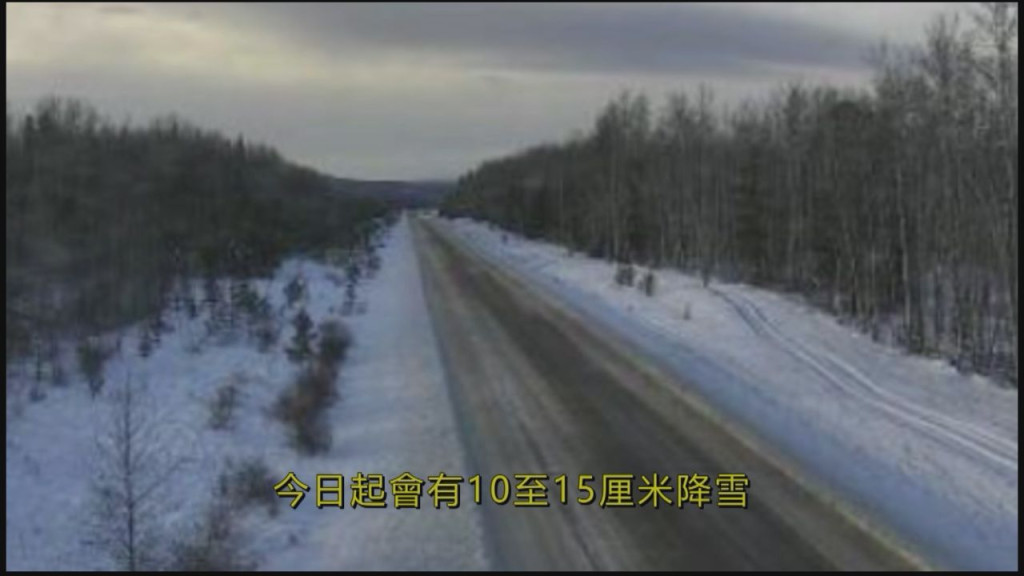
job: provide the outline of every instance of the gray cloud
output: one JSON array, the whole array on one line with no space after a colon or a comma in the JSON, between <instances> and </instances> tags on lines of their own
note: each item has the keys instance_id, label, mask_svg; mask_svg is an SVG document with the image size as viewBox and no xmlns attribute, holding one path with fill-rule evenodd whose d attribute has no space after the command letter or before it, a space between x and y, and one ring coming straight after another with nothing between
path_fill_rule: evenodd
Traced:
<instances>
[{"instance_id":1,"label":"gray cloud","mask_svg":"<svg viewBox=\"0 0 1024 576\"><path fill-rule=\"evenodd\" d=\"M272 144L293 159L339 175L374 178L454 177L483 159L588 127L596 110L620 89L644 90L657 101L667 92L708 82L725 103L764 93L780 83L793 80L857 83L867 78L862 57L881 29L902 33L898 40L917 34L935 8L847 5L820 7L801 5L375 5L247 4L7 5L7 99L24 103L52 93L86 98L116 120L129 115L138 121L173 112L208 127Z\"/></svg>"},{"instance_id":2,"label":"gray cloud","mask_svg":"<svg viewBox=\"0 0 1024 576\"><path fill-rule=\"evenodd\" d=\"M878 39L836 27L749 11L729 5L667 4L618 6L614 5L540 4L356 4L352 5L292 4L284 5L258 5L243 16L230 8L211 11L216 16L247 19L296 41L341 55L401 52L449 57L469 66L568 73L639 74L714 74L718 76L759 73L767 66L807 66L849 69L861 67L864 51Z\"/></svg>"}]
</instances>

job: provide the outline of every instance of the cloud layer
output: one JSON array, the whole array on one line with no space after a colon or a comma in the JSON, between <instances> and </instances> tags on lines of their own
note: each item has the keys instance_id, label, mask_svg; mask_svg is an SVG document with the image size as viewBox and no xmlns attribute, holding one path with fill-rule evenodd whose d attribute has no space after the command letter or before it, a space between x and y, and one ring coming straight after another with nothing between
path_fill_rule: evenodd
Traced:
<instances>
[{"instance_id":1,"label":"cloud layer","mask_svg":"<svg viewBox=\"0 0 1024 576\"><path fill-rule=\"evenodd\" d=\"M866 80L865 51L885 36L898 42L917 38L937 7L926 5L758 5L688 4L570 5L178 4L21 5L7 3L7 96L16 106L51 93L87 98L115 118L130 116L139 120L174 111L200 124L268 142L292 158L335 174L369 178L430 178L455 176L485 158L586 127L596 109L619 89L645 90L653 96L702 82L713 85L724 103L763 93L782 82L793 80L857 83Z\"/></svg>"}]
</instances>

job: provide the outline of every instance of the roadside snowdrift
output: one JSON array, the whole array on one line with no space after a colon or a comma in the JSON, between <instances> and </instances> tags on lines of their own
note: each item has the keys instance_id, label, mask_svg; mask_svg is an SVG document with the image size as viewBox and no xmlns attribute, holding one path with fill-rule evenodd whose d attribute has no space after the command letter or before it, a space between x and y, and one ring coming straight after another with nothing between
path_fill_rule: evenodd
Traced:
<instances>
[{"instance_id":1,"label":"roadside snowdrift","mask_svg":"<svg viewBox=\"0 0 1024 576\"><path fill-rule=\"evenodd\" d=\"M96 444L109 426L113 393L126 378L138 385L139 410L160 426L158 450L182 464L157 491L155 513L144 520L168 539L186 535L215 494L218 478L229 460L262 459L277 483L290 470L311 487L317 473L343 474L347 482L356 472L384 474L388 479L408 470L421 477L444 471L457 474L465 469L429 318L407 221L402 220L392 231L380 255L383 266L377 276L362 283L359 300L366 313L341 317L344 288L339 286L340 269L305 260L287 261L271 280L253 284L283 316L281 340L265 355L245 341L195 343L203 341L205 317L167 316L173 327L147 359L139 358L135 337L125 337L119 354L106 363L106 387L94 401L76 369L69 366L67 387L46 389L46 397L37 403L26 400L30 371L9 367L6 432L6 569L11 570L109 570L117 567L103 550L91 544L91 479L95 477ZM246 559L258 561L257 569L284 570L393 569L483 569L486 565L474 508L435 511L430 505L421 510L317 509L311 492L296 511L275 496L275 515L258 503L245 507L242 530ZM329 318L340 319L351 331L355 340L337 380L338 402L329 409L332 445L326 453L304 458L289 445L287 428L270 413L279 393L293 382L297 369L283 353L294 331L289 323L296 309L286 309L284 287L300 273L308 290L302 304L316 324ZM219 386L233 380L241 392L229 426L222 430L210 429L210 406Z\"/></svg>"},{"instance_id":2,"label":"roadside snowdrift","mask_svg":"<svg viewBox=\"0 0 1024 576\"><path fill-rule=\"evenodd\" d=\"M657 288L653 298L614 282L615 265L569 253L563 247L522 239L477 222L458 220L445 225L479 253L506 266L539 286L560 295L565 302L663 359L714 407L787 455L810 481L849 503L860 514L900 535L926 556L943 565L961 568L1015 569L1017 565L1018 394L977 376L963 376L942 361L913 357L881 345L794 298L743 285L712 284L707 290L696 277L673 271L657 271Z\"/></svg>"}]
</instances>

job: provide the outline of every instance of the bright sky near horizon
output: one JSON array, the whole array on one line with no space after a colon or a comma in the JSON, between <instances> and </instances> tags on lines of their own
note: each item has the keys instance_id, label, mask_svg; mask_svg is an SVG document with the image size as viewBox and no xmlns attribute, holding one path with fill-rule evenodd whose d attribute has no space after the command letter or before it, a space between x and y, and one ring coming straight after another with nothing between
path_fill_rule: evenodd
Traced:
<instances>
[{"instance_id":1,"label":"bright sky near horizon","mask_svg":"<svg viewBox=\"0 0 1024 576\"><path fill-rule=\"evenodd\" d=\"M197 124L273 145L289 158L335 175L359 178L451 178L483 160L587 128L602 105L621 90L645 91L657 106L666 92L708 83L725 104L747 96L764 96L781 83L796 81L858 85L870 78L865 54L884 39L894 43L919 42L929 21L939 12L966 12L965 6L945 4L407 4L6 4L6 76L8 101L18 108L48 94L83 98L111 118L143 121L173 112Z\"/></svg>"}]
</instances>

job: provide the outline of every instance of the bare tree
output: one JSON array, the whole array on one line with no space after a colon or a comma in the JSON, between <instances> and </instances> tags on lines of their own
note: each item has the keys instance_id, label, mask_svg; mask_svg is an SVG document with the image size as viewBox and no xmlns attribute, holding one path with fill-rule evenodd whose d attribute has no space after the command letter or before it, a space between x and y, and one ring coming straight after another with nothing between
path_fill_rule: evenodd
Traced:
<instances>
[{"instance_id":1,"label":"bare tree","mask_svg":"<svg viewBox=\"0 0 1024 576\"><path fill-rule=\"evenodd\" d=\"M972 28L955 15L941 15L927 28L923 44L899 49L884 48L873 54L874 82L863 90L787 85L765 100L747 99L732 116L715 109L709 88L673 93L651 127L646 98L629 92L615 97L599 113L590 131L563 144L536 146L516 155L486 162L462 178L444 207L444 214L473 216L598 257L634 264L671 265L699 274L705 283L724 275L803 293L877 337L894 338L915 352L944 354L961 368L1002 375L1015 382L1018 362L1018 215L1017 4L994 1L974 9Z\"/></svg>"},{"instance_id":2,"label":"bare tree","mask_svg":"<svg viewBox=\"0 0 1024 576\"><path fill-rule=\"evenodd\" d=\"M161 521L160 507L167 503L156 491L169 480L183 461L168 455L158 424L141 391L129 379L125 379L122 386L114 395L108 429L97 443L96 471L93 480L92 522L90 528L92 542L103 548L121 569L132 571L160 569L164 560L162 543L165 537Z\"/></svg>"}]
</instances>

